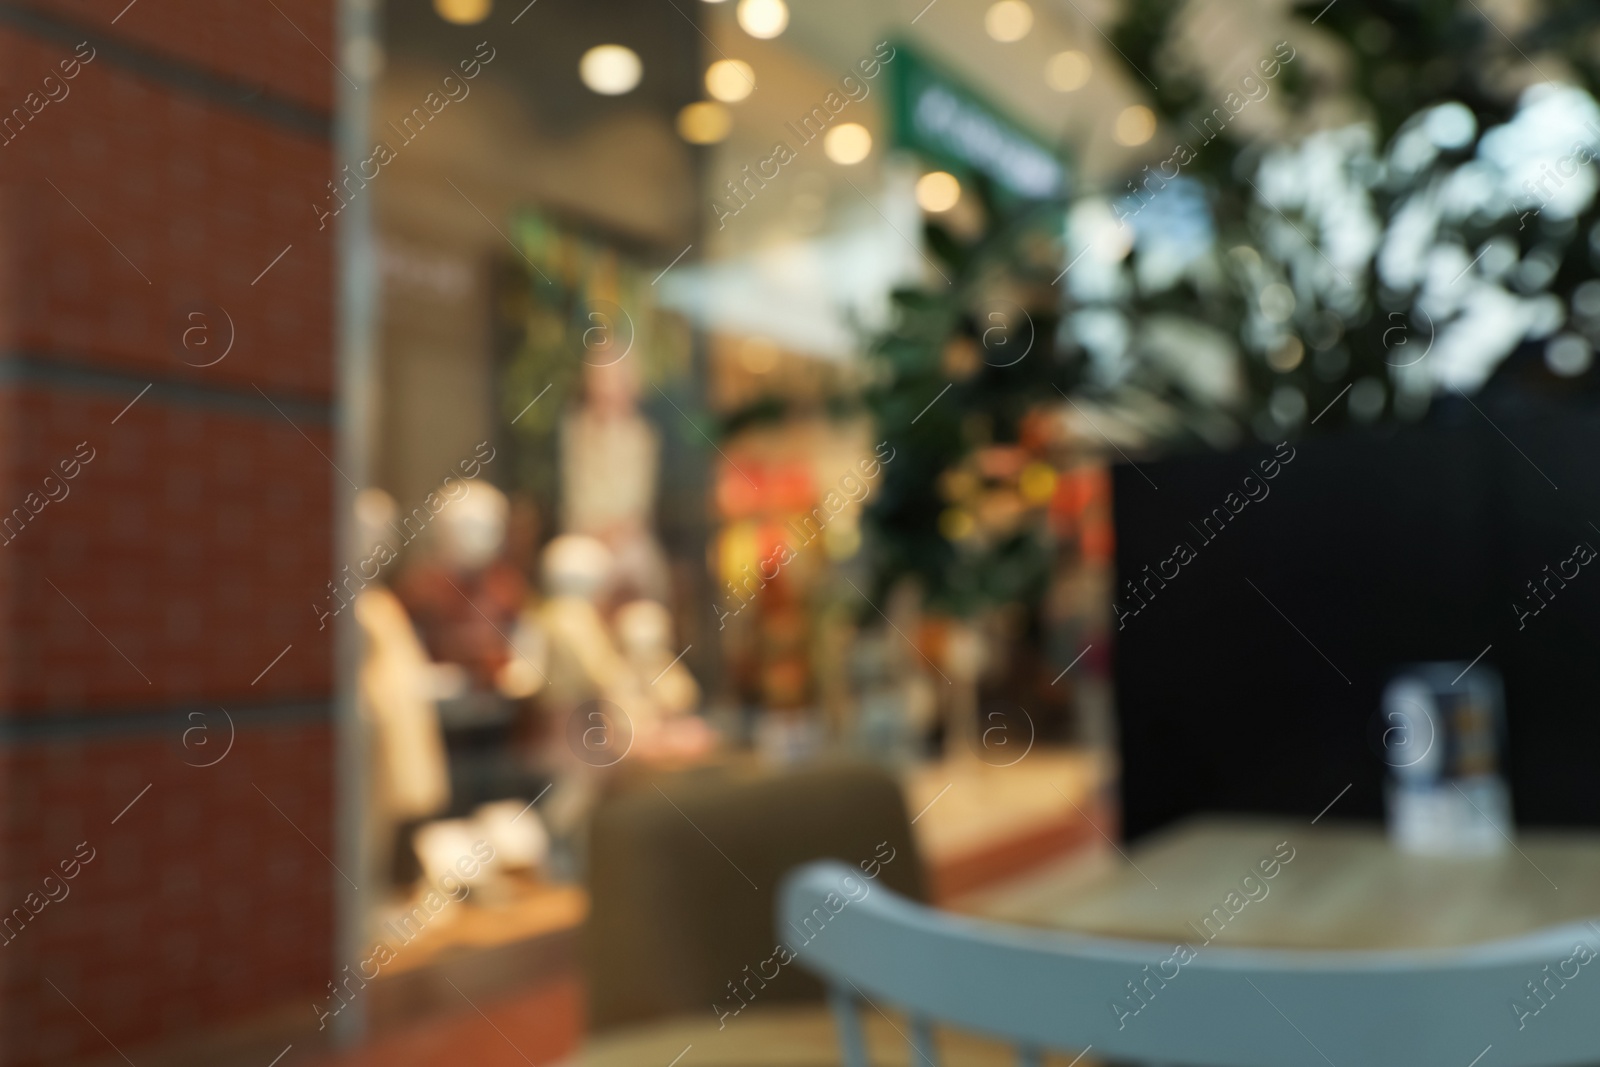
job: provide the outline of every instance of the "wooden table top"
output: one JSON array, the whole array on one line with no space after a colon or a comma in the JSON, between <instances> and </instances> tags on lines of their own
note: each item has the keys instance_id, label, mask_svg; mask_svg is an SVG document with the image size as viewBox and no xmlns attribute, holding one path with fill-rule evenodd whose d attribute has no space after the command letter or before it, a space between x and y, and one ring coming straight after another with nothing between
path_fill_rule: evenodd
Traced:
<instances>
[{"instance_id":1,"label":"wooden table top","mask_svg":"<svg viewBox=\"0 0 1600 1067\"><path fill-rule=\"evenodd\" d=\"M940 903L983 886L1002 883L1099 837L1087 822L1092 815L1099 816L1108 760L1089 749L1054 748L1039 745L1013 766L994 766L965 754L917 766L903 777L908 813L914 817L913 833L928 874L932 899Z\"/></svg>"},{"instance_id":2,"label":"wooden table top","mask_svg":"<svg viewBox=\"0 0 1600 1067\"><path fill-rule=\"evenodd\" d=\"M1516 836L1516 847L1489 857L1440 858L1405 855L1390 847L1381 825L1231 817L1203 817L1182 822L1118 853L1108 846L958 902L958 910L1015 923L1133 939L1200 945L1209 930L1220 945L1304 948L1414 948L1451 946L1511 937L1556 924L1600 918L1600 833L1581 831L1532 831ZM1259 863L1291 855L1270 880L1262 880ZM1220 907L1226 919L1204 920Z\"/></svg>"}]
</instances>

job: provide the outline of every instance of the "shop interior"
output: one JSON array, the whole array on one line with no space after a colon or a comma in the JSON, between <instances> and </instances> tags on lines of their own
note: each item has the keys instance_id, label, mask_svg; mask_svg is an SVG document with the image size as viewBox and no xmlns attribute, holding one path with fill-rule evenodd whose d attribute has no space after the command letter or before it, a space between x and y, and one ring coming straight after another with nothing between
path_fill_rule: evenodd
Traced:
<instances>
[{"instance_id":1,"label":"shop interior","mask_svg":"<svg viewBox=\"0 0 1600 1067\"><path fill-rule=\"evenodd\" d=\"M590 910L591 820L613 798L864 761L902 789L933 898L952 901L1071 853L1103 848L1112 769L1107 607L1112 548L1107 444L1049 389L1056 304L1036 275L1056 262L1042 245L1020 273L996 252L963 287L969 308L934 368L896 370L879 357L904 299L951 283L921 245L925 218L974 244L1020 205L1116 170L1133 147L1100 130L1093 112L1137 93L1070 19L955 0L918 22L849 5L615 3L599 9L543 5L505 13L485 0L387 6L373 135L394 149L370 191L382 305L371 457L378 483L353 501L362 562L333 583L330 610L350 600L368 650L359 670L371 731L363 832L368 869L387 877L387 899L367 903L365 940L409 928L475 841L490 841L495 860L468 878L465 899L413 936L366 1000L369 1034L413 1020L421 1002L456 1010L445 976L487 995L516 980L555 982L572 966ZM975 401L929 403L954 381ZM871 543L905 529L893 559Z\"/></svg>"},{"instance_id":2,"label":"shop interior","mask_svg":"<svg viewBox=\"0 0 1600 1067\"><path fill-rule=\"evenodd\" d=\"M351 941L385 948L371 987L334 979L316 1012L368 1062L398 1062L488 1018L527 1062L667 1063L681 1046L711 1046L744 1008L815 1001L814 978L744 979L788 868L823 855L882 868L885 886L951 911L1123 935L1161 925L1151 893L1200 849L1253 861L1260 826L1210 825L1135 862L1123 845L1201 811L1312 815L1330 799L1425 852L1498 845L1434 809L1395 830L1393 727L1368 727L1399 663L1462 663L1495 644L1458 745L1487 747L1473 810L1508 831L1510 794L1494 773L1495 662L1523 702L1516 783L1548 744L1520 661L1477 563L1519 554L1577 513L1549 501L1494 433L1522 440L1541 416L1562 428L1530 445L1563 488L1595 482L1550 449L1592 435L1589 340L1599 309L1582 236L1591 200L1542 199L1542 237L1507 235L1529 200L1494 203L1471 183L1522 180L1489 135L1541 145L1597 109L1581 88L1541 97L1532 70L1506 55L1483 101L1450 102L1468 76L1406 53L1401 15L1348 1L1336 17L1281 4L1152 6L976 0L864 5L829 0L621 0L601 6L507 0L395 0L383 6L369 119L380 174L335 180L333 199L370 198L378 341L365 451L375 480L350 505L358 562L330 583L329 613L350 607L361 637L362 786L355 796L362 869L385 890L362 898ZM1472 219L1435 205L1431 239L1490 225L1497 237L1424 267L1402 180L1481 199ZM801 1047L831 1063L831 1023L759 1013L705 1063ZM1444 268L1475 268L1520 308L1509 322L1437 290ZM1518 786L1518 811L1546 822L1584 822L1564 797ZM1432 361L1410 358L1429 316L1454 323ZM1498 390L1518 429L1471 414L1478 389ZM1145 67L1186 86L1187 104L1163 102ZM1486 520L1507 499L1536 516L1519 527ZM1566 662L1547 677L1567 695L1590 682ZM1317 713L1283 723L1273 708L1284 692ZM1352 948L1360 938L1336 926L1310 941ZM1371 578L1359 603L1347 594L1357 562ZM1427 694L1454 685L1422 672Z\"/></svg>"}]
</instances>

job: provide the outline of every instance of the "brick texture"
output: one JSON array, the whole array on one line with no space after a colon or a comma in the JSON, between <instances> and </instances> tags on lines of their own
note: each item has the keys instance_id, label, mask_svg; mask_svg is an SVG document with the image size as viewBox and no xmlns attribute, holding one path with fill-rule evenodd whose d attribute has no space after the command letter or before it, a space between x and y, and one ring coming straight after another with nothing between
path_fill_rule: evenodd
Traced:
<instances>
[{"instance_id":1,"label":"brick texture","mask_svg":"<svg viewBox=\"0 0 1600 1067\"><path fill-rule=\"evenodd\" d=\"M14 664L5 700L13 715L32 716L99 706L136 708L206 703L294 701L326 695L331 687L330 629L320 630L313 604L324 604L330 572L331 480L338 476L316 451L332 452L329 429L300 420L298 430L259 399L245 412L164 401L161 382L111 424L139 389L116 395L25 386L11 391L18 418L13 422L6 483L16 504L30 491L43 498L48 475L68 494L46 504L29 522L0 547L12 566L13 595L0 607ZM85 443L94 456L70 482L61 479L57 464L80 454ZM255 681L287 646L287 654Z\"/></svg>"},{"instance_id":2,"label":"brick texture","mask_svg":"<svg viewBox=\"0 0 1600 1067\"><path fill-rule=\"evenodd\" d=\"M142 0L129 4L128 0L30 0L24 6L73 21L99 33L110 35L247 85L259 86L326 112L333 107L336 49L333 43L335 5L327 0Z\"/></svg>"},{"instance_id":3,"label":"brick texture","mask_svg":"<svg viewBox=\"0 0 1600 1067\"><path fill-rule=\"evenodd\" d=\"M103 54L81 68L62 101L48 105L0 149L0 184L5 244L27 254L15 263L0 318L0 337L13 349L52 351L61 359L197 383L289 392L326 399L331 395L332 226L319 230L313 204L325 203L331 167L327 144L193 98L119 68ZM0 54L7 56L0 107L18 106L72 50L0 28ZM219 353L231 335L233 348L218 363L201 367ZM290 248L265 276L251 284L285 248ZM185 330L202 329L183 347Z\"/></svg>"},{"instance_id":4,"label":"brick texture","mask_svg":"<svg viewBox=\"0 0 1600 1067\"><path fill-rule=\"evenodd\" d=\"M224 1024L296 996L310 1005L328 978L334 871L316 849L331 853L329 740L325 723L240 731L228 756L212 768L183 767L180 737L12 747L0 757L8 792L0 847L7 857L8 875L1 904L10 913L86 841L94 857L68 882L66 898L48 904L0 948L6 1063L67 1063L110 1051L93 1026L125 1050Z\"/></svg>"},{"instance_id":5,"label":"brick texture","mask_svg":"<svg viewBox=\"0 0 1600 1067\"><path fill-rule=\"evenodd\" d=\"M335 886L333 855L332 631L316 621L333 565L334 470L333 229L318 230L315 212L333 168L325 128L334 95L333 3L323 0L34 0L0 10L0 137L0 1067L145 1058L181 1039L243 1026L288 1004L310 1004L331 975ZM41 108L26 102L71 53L78 28L99 47L62 97ZM81 846L95 850L59 899L44 905L46 879ZM189 710L203 711L208 748L184 744ZM213 767L230 733L217 708L234 715L233 748Z\"/></svg>"}]
</instances>

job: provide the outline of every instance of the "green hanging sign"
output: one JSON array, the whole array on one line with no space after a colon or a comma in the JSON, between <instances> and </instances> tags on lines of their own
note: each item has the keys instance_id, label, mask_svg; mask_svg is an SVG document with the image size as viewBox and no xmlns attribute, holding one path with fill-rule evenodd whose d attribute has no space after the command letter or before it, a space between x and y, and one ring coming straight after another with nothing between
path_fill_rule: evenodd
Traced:
<instances>
[{"instance_id":1,"label":"green hanging sign","mask_svg":"<svg viewBox=\"0 0 1600 1067\"><path fill-rule=\"evenodd\" d=\"M983 173L1004 189L1024 199L1045 199L1063 193L1067 177L1066 165L1051 147L1005 116L970 87L897 42L897 60L889 66L892 79L891 127L895 146L915 151L941 164Z\"/></svg>"}]
</instances>

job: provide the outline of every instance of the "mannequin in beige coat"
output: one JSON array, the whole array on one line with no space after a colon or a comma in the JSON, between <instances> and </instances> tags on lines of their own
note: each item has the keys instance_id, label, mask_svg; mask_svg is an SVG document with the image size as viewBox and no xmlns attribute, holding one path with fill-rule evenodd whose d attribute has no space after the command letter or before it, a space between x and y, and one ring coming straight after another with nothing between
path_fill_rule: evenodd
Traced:
<instances>
[{"instance_id":1,"label":"mannequin in beige coat","mask_svg":"<svg viewBox=\"0 0 1600 1067\"><path fill-rule=\"evenodd\" d=\"M454 680L451 670L431 663L398 597L380 581L371 581L355 596L353 610L364 644L358 684L361 719L367 739L370 774L367 814L370 869L382 873L391 870L397 831L406 822L438 814L450 803L450 786L447 759L434 697ZM388 522L395 514L394 500L381 490L367 489L358 494L355 506L361 545L369 547L395 539Z\"/></svg>"}]
</instances>

